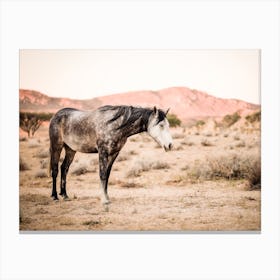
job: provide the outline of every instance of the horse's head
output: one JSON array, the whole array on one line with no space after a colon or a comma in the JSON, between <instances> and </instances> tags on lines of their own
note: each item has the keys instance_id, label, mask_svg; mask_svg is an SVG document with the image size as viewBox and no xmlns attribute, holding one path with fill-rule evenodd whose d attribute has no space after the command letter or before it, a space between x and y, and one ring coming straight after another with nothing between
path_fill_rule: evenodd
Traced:
<instances>
[{"instance_id":1,"label":"horse's head","mask_svg":"<svg viewBox=\"0 0 280 280\"><path fill-rule=\"evenodd\" d=\"M149 121L147 129L148 134L161 146L166 150L164 151L170 150L172 147L172 138L169 129L169 123L166 116L169 110L169 109L164 113L163 111L158 109L155 106L149 120Z\"/></svg>"}]
</instances>

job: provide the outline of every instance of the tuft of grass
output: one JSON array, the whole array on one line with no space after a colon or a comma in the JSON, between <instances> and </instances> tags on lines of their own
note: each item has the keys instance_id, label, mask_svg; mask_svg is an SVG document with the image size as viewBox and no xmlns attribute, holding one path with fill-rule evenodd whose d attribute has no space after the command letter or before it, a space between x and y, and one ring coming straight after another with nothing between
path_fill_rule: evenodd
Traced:
<instances>
[{"instance_id":1,"label":"tuft of grass","mask_svg":"<svg viewBox=\"0 0 280 280\"><path fill-rule=\"evenodd\" d=\"M203 136L208 137L212 137L214 135L210 132L207 132L203 134L205 135Z\"/></svg>"},{"instance_id":2,"label":"tuft of grass","mask_svg":"<svg viewBox=\"0 0 280 280\"><path fill-rule=\"evenodd\" d=\"M127 153L130 155L137 155L138 153L138 152L134 150L131 150Z\"/></svg>"},{"instance_id":3,"label":"tuft of grass","mask_svg":"<svg viewBox=\"0 0 280 280\"><path fill-rule=\"evenodd\" d=\"M84 221L82 224L82 225L95 226L101 223L99 222L101 221L93 220L86 220L88 221Z\"/></svg>"},{"instance_id":4,"label":"tuft of grass","mask_svg":"<svg viewBox=\"0 0 280 280\"><path fill-rule=\"evenodd\" d=\"M39 141L35 139L29 139L28 143L28 147L31 148L36 148L40 146L40 141Z\"/></svg>"},{"instance_id":5,"label":"tuft of grass","mask_svg":"<svg viewBox=\"0 0 280 280\"><path fill-rule=\"evenodd\" d=\"M136 162L134 166L129 170L128 169L127 176L128 177L135 177L140 176L141 173L147 171L151 169L151 163L146 161L140 161Z\"/></svg>"},{"instance_id":6,"label":"tuft of grass","mask_svg":"<svg viewBox=\"0 0 280 280\"><path fill-rule=\"evenodd\" d=\"M246 147L246 145L245 141L241 141L239 142L235 145L237 148L241 148Z\"/></svg>"},{"instance_id":7,"label":"tuft of grass","mask_svg":"<svg viewBox=\"0 0 280 280\"><path fill-rule=\"evenodd\" d=\"M213 146L213 144L209 141L207 139L203 139L201 142L202 147L203 146L208 146L206 147L210 146Z\"/></svg>"},{"instance_id":8,"label":"tuft of grass","mask_svg":"<svg viewBox=\"0 0 280 280\"><path fill-rule=\"evenodd\" d=\"M19 170L22 171L30 170L30 169L26 162L20 157L19 162Z\"/></svg>"},{"instance_id":9,"label":"tuft of grass","mask_svg":"<svg viewBox=\"0 0 280 280\"><path fill-rule=\"evenodd\" d=\"M177 145L173 148L171 149L177 151L184 150L184 147L182 145L178 145L177 147Z\"/></svg>"},{"instance_id":10,"label":"tuft of grass","mask_svg":"<svg viewBox=\"0 0 280 280\"><path fill-rule=\"evenodd\" d=\"M137 161L132 168L128 170L127 174L126 172L127 177L137 177L141 175L141 173L146 172L153 169L156 170L165 169L169 169L170 167L171 166L167 163L159 161L154 162L144 161Z\"/></svg>"},{"instance_id":11,"label":"tuft of grass","mask_svg":"<svg viewBox=\"0 0 280 280\"><path fill-rule=\"evenodd\" d=\"M46 172L42 170L40 170L36 172L34 176L36 177L34 178L44 178L48 177Z\"/></svg>"},{"instance_id":12,"label":"tuft of grass","mask_svg":"<svg viewBox=\"0 0 280 280\"><path fill-rule=\"evenodd\" d=\"M35 156L35 157L40 158L45 158L49 157L49 151L47 150L42 149L38 151L38 152Z\"/></svg>"},{"instance_id":13,"label":"tuft of grass","mask_svg":"<svg viewBox=\"0 0 280 280\"><path fill-rule=\"evenodd\" d=\"M159 161L157 161L153 163L152 164L151 168L157 170L162 169L169 169L170 167L170 165L168 163Z\"/></svg>"},{"instance_id":14,"label":"tuft of grass","mask_svg":"<svg viewBox=\"0 0 280 280\"><path fill-rule=\"evenodd\" d=\"M80 175L88 173L89 171L85 165L81 165L77 167L70 173L77 176L81 176Z\"/></svg>"},{"instance_id":15,"label":"tuft of grass","mask_svg":"<svg viewBox=\"0 0 280 280\"><path fill-rule=\"evenodd\" d=\"M118 156L116 160L118 162L125 161L129 160L129 157L126 155L122 154Z\"/></svg>"},{"instance_id":16,"label":"tuft of grass","mask_svg":"<svg viewBox=\"0 0 280 280\"><path fill-rule=\"evenodd\" d=\"M240 136L238 135L236 135L232 138L236 141L239 141L240 140Z\"/></svg>"},{"instance_id":17,"label":"tuft of grass","mask_svg":"<svg viewBox=\"0 0 280 280\"><path fill-rule=\"evenodd\" d=\"M195 144L191 141L190 141L186 138L182 141L181 142L182 145L192 146Z\"/></svg>"},{"instance_id":18,"label":"tuft of grass","mask_svg":"<svg viewBox=\"0 0 280 280\"><path fill-rule=\"evenodd\" d=\"M134 182L121 182L119 186L122 188L139 188L143 187L142 185Z\"/></svg>"}]
</instances>

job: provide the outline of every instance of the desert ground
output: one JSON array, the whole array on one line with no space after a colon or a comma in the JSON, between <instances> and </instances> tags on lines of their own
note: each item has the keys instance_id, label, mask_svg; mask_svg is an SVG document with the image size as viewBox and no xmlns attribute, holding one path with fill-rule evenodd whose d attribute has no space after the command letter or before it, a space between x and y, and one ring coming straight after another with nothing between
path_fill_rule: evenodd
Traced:
<instances>
[{"instance_id":1,"label":"desert ground","mask_svg":"<svg viewBox=\"0 0 280 280\"><path fill-rule=\"evenodd\" d=\"M225 129L212 128L210 124L202 129L198 127L181 128L171 128L174 143L173 150L166 152L161 148L145 133L130 137L113 166L109 182L108 190L111 202L108 209L104 209L100 201L98 166L98 154L87 154L77 153L67 175L67 189L69 200L54 201L50 198L52 181L47 175L49 155L48 123L46 122L39 128L34 137L30 138L20 130L20 165L19 192L20 196L19 231L188 231L261 231L261 189L251 184L252 178L256 173L255 166L260 167L260 128L238 126ZM60 180L58 175L58 193Z\"/></svg>"}]
</instances>

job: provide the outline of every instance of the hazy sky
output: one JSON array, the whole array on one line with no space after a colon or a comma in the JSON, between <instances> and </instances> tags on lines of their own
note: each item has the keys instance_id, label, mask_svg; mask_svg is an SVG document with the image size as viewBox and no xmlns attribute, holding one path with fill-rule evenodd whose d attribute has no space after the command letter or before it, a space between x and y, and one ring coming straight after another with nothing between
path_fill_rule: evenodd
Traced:
<instances>
[{"instance_id":1,"label":"hazy sky","mask_svg":"<svg viewBox=\"0 0 280 280\"><path fill-rule=\"evenodd\" d=\"M48 95L56 97L67 97L79 99L91 98L96 96L140 90L158 90L169 87L178 86L184 86L203 91L218 97L239 99L258 104L260 103L259 88L260 80L260 54L258 50L172 50L166 51L156 50L39 50L20 50L20 88L36 90Z\"/></svg>"}]
</instances>

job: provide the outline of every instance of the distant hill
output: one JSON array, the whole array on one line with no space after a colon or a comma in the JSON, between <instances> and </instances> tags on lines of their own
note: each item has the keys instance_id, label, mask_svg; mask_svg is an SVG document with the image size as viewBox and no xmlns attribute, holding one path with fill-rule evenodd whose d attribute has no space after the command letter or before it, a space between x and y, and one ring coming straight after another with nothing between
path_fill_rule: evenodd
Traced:
<instances>
[{"instance_id":1,"label":"distant hill","mask_svg":"<svg viewBox=\"0 0 280 280\"><path fill-rule=\"evenodd\" d=\"M157 91L142 91L122 93L82 100L66 98L54 98L33 90L20 89L19 93L20 111L39 112L55 112L64 107L72 107L85 110L92 110L103 105L132 105L137 106L150 107L155 105L163 109L171 108L169 112L176 114L181 120L186 121L194 119L209 117L221 117L227 114L231 114L238 111L242 115L248 114L256 110L260 110L260 106L236 99L226 99L218 98L197 90L193 90L185 87L173 87Z\"/></svg>"}]
</instances>

